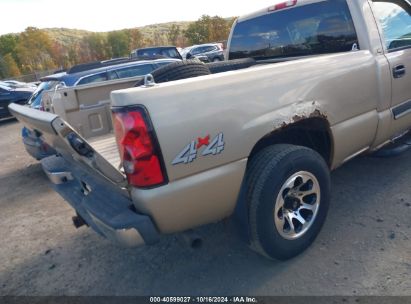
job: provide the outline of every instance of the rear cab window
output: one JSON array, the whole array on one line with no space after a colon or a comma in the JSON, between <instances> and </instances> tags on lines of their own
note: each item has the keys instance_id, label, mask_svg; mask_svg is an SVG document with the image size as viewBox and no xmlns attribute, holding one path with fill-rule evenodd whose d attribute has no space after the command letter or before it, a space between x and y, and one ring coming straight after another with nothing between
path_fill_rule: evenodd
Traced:
<instances>
[{"instance_id":1,"label":"rear cab window","mask_svg":"<svg viewBox=\"0 0 411 304\"><path fill-rule=\"evenodd\" d=\"M229 58L236 59L251 57L259 60L305 56L341 52L346 52L359 49L359 44L353 21L346 0L326 0L282 10L278 10L264 15L237 23L234 29L231 40Z\"/></svg>"}]
</instances>

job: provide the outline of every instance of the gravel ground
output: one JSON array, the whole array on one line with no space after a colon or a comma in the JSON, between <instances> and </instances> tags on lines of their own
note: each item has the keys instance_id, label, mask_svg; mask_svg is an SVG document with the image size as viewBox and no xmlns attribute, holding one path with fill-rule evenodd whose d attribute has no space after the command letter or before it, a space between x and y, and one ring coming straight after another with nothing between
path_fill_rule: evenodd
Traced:
<instances>
[{"instance_id":1,"label":"gravel ground","mask_svg":"<svg viewBox=\"0 0 411 304\"><path fill-rule=\"evenodd\" d=\"M288 262L273 262L261 257L248 249L236 235L229 221L197 229L204 241L202 249L192 250L177 236L164 236L157 245L131 249L117 248L87 228L75 229L71 222L71 216L75 213L61 197L51 190L38 162L30 158L24 150L20 135L21 124L12 121L0 124L0 295L183 295L188 294L217 295L342 295L411 295L411 150L395 158L381 159L366 157L357 158L332 174L333 197L327 222L315 243L303 254Z\"/></svg>"}]
</instances>

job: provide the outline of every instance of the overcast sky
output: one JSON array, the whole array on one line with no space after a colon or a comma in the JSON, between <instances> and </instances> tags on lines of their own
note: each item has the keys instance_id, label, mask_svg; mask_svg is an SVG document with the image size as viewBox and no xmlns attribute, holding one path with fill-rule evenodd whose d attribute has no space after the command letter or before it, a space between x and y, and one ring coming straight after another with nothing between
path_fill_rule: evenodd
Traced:
<instances>
[{"instance_id":1,"label":"overcast sky","mask_svg":"<svg viewBox=\"0 0 411 304\"><path fill-rule=\"evenodd\" d=\"M246 1L220 0L151 0L144 1L138 0L100 0L68 0L64 1L54 0L0 0L0 34L22 32L27 26L34 26L40 28L60 27L82 29L93 31L105 31L136 27L156 23L175 21L188 21L198 19L202 14L215 15L226 17L241 15L269 6L279 0L250 0Z\"/></svg>"}]
</instances>

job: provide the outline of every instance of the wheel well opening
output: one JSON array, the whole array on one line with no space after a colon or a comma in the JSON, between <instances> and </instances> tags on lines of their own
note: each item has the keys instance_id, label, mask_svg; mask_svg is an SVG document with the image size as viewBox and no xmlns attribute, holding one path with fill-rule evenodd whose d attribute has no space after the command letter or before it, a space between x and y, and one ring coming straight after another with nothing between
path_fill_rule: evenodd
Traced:
<instances>
[{"instance_id":1,"label":"wheel well opening","mask_svg":"<svg viewBox=\"0 0 411 304\"><path fill-rule=\"evenodd\" d=\"M332 139L329 125L327 119L316 117L314 118L308 118L286 126L279 129L265 136L256 144L251 152L250 157L251 158L257 153L268 146L276 144L290 144L304 146L314 150L321 155L329 166L331 166L332 156L333 151L332 148Z\"/></svg>"}]
</instances>

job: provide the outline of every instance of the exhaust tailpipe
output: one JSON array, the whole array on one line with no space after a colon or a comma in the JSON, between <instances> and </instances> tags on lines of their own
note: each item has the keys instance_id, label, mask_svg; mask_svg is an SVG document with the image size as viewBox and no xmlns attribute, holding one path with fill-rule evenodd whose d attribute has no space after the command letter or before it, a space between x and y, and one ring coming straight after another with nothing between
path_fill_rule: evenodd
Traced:
<instances>
[{"instance_id":1,"label":"exhaust tailpipe","mask_svg":"<svg viewBox=\"0 0 411 304\"><path fill-rule=\"evenodd\" d=\"M202 243L203 243L202 239L197 233L192 230L187 231L182 233L182 237L185 243L186 243L193 249L199 249L202 247Z\"/></svg>"},{"instance_id":2,"label":"exhaust tailpipe","mask_svg":"<svg viewBox=\"0 0 411 304\"><path fill-rule=\"evenodd\" d=\"M75 227L77 229L85 225L88 226L88 225L84 219L77 213L76 216L73 216L72 219L73 224Z\"/></svg>"}]
</instances>

